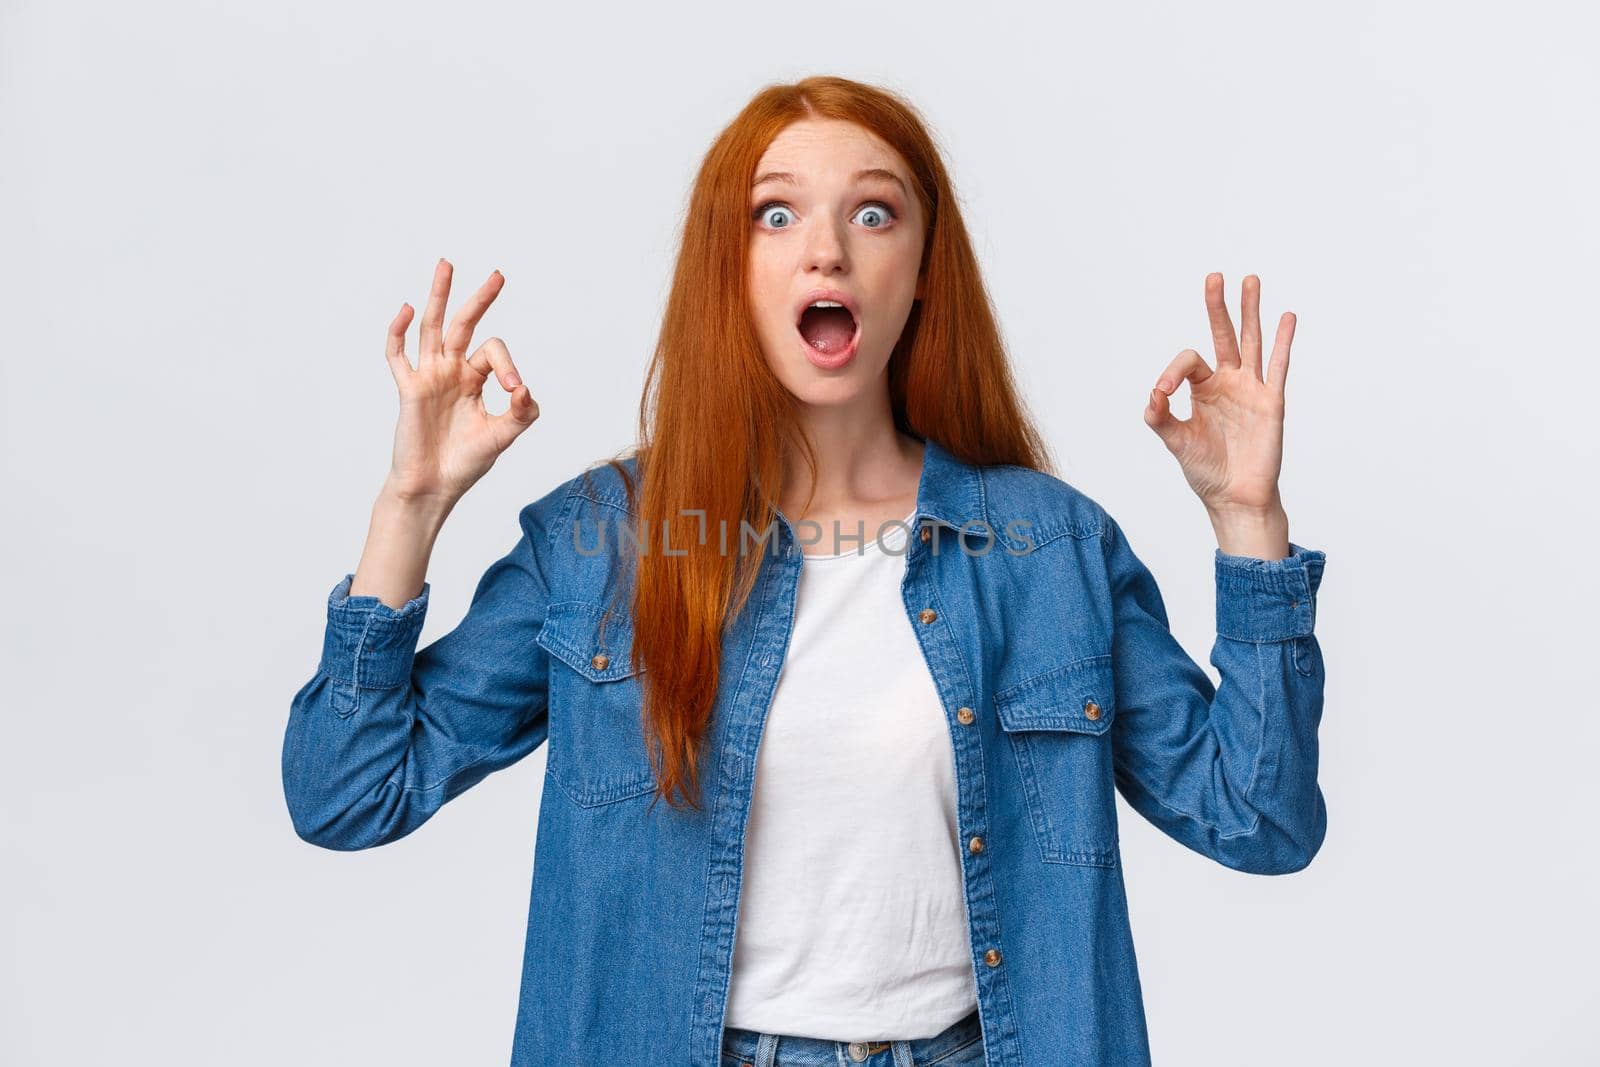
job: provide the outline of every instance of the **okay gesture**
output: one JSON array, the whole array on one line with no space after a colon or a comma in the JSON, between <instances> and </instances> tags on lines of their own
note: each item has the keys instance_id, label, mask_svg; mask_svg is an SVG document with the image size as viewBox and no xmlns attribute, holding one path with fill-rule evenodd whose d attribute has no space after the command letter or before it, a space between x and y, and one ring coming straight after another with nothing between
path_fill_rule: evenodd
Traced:
<instances>
[{"instance_id":1,"label":"okay gesture","mask_svg":"<svg viewBox=\"0 0 1600 1067\"><path fill-rule=\"evenodd\" d=\"M1284 312L1279 321L1270 362L1263 371L1259 277L1250 274L1243 280L1241 304L1243 330L1236 336L1224 299L1223 275L1214 272L1205 279L1205 295L1216 358L1214 370L1194 349L1184 349L1161 373L1144 412L1144 419L1178 460L1186 480L1208 509L1223 552L1272 559L1288 556L1287 523L1277 487L1282 457L1285 383L1296 320L1292 312ZM1183 379L1190 383L1191 416L1180 420L1171 412L1170 399Z\"/></svg>"}]
</instances>

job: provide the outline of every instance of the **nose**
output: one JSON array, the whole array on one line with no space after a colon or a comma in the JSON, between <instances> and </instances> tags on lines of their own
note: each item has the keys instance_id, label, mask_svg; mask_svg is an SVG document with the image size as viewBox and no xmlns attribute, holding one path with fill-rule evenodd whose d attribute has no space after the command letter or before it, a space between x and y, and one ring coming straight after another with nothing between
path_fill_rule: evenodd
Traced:
<instances>
[{"instance_id":1,"label":"nose","mask_svg":"<svg viewBox=\"0 0 1600 1067\"><path fill-rule=\"evenodd\" d=\"M848 269L848 256L844 238L836 224L830 221L819 221L808 228L808 233L805 249L805 268L827 274Z\"/></svg>"}]
</instances>

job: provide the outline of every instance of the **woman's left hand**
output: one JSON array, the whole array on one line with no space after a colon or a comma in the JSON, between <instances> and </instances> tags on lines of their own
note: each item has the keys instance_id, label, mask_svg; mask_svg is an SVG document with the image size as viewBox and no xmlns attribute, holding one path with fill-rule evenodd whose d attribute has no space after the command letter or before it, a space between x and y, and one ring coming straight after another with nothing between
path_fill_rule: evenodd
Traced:
<instances>
[{"instance_id":1,"label":"woman's left hand","mask_svg":"<svg viewBox=\"0 0 1600 1067\"><path fill-rule=\"evenodd\" d=\"M1243 280L1241 307L1243 330L1237 337L1225 303L1222 274L1213 272L1205 279L1205 295L1217 361L1214 371L1194 349L1184 349L1162 372L1144 412L1144 419L1178 460L1189 485L1205 504L1224 552L1275 559L1288 555L1287 522L1277 487L1282 457L1284 389L1296 319L1290 311L1281 316L1269 365L1263 374L1258 277L1250 274ZM1170 399L1183 379L1190 382L1191 417L1178 420L1171 411Z\"/></svg>"}]
</instances>

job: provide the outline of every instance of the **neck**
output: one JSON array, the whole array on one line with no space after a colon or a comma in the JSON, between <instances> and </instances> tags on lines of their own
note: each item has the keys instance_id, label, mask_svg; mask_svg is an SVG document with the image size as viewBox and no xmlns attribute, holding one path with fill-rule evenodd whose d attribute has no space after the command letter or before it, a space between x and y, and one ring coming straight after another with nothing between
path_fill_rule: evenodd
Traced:
<instances>
[{"instance_id":1,"label":"neck","mask_svg":"<svg viewBox=\"0 0 1600 1067\"><path fill-rule=\"evenodd\" d=\"M923 463L923 443L895 428L886 389L869 411L853 406L826 407L808 406L801 412L801 424L814 449L817 463L815 491L811 493L809 470L798 448L792 448L786 458L782 509L792 518L802 517L800 511L810 495L810 512L847 511L864 504L905 499L914 501Z\"/></svg>"}]
</instances>

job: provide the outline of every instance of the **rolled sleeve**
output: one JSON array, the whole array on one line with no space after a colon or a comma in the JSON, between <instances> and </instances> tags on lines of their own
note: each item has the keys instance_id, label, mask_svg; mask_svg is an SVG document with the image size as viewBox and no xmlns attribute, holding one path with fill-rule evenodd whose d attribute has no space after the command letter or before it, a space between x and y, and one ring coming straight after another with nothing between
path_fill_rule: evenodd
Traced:
<instances>
[{"instance_id":1,"label":"rolled sleeve","mask_svg":"<svg viewBox=\"0 0 1600 1067\"><path fill-rule=\"evenodd\" d=\"M395 688L410 680L417 645L426 616L430 585L425 581L421 593L396 610L372 595L349 596L354 574L347 573L332 589L327 600L327 622L319 668L333 680L350 690Z\"/></svg>"},{"instance_id":2,"label":"rolled sleeve","mask_svg":"<svg viewBox=\"0 0 1600 1067\"><path fill-rule=\"evenodd\" d=\"M1315 629L1316 598L1326 560L1325 552L1290 543L1291 555L1275 561L1224 553L1220 548L1215 551L1216 629L1219 636L1246 642L1286 641L1311 635Z\"/></svg>"}]
</instances>

